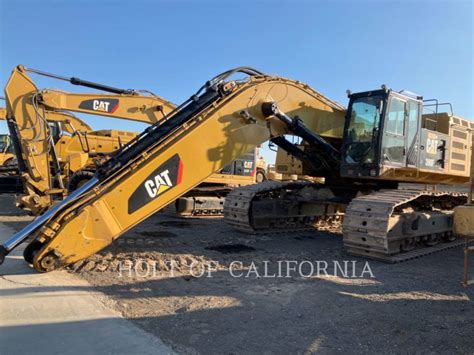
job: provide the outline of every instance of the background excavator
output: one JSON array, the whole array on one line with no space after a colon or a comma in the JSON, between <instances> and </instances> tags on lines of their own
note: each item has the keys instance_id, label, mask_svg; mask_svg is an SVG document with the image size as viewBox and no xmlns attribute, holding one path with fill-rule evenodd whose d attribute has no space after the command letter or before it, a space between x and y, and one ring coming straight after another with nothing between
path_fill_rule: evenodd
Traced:
<instances>
[{"instance_id":1,"label":"background excavator","mask_svg":"<svg viewBox=\"0 0 474 355\"><path fill-rule=\"evenodd\" d=\"M152 124L164 119L177 106L147 91L124 90L88 82L75 78L65 78L19 66L13 71L8 84L9 100L21 103L8 121L10 132L20 157L20 169L26 193L20 197L18 205L32 214L39 214L92 177L97 165L113 152L135 137L137 133L113 130L94 131L83 121L70 112L86 113ZM252 152L230 164L223 173L211 176L205 184L177 202L177 211L182 215L222 214L224 196L235 186L255 183L255 154ZM80 94L54 90L39 90L27 73L34 73L105 91L113 94Z\"/></svg>"},{"instance_id":2,"label":"background excavator","mask_svg":"<svg viewBox=\"0 0 474 355\"><path fill-rule=\"evenodd\" d=\"M235 189L226 198L226 218L236 225L257 223L250 213L271 214L275 211L293 212L296 202L298 215L286 216L283 224L263 225L270 228L312 226L318 218L333 217L346 209L344 232L356 250L370 250L369 256L385 257L410 246L405 240L407 234L415 241L435 242L435 238L451 238L450 215L444 212L448 205L463 203L464 198L455 193L423 189L398 190L398 182L422 180L426 183L461 183L467 181L469 174L460 167L454 159L447 161L446 148L471 143L468 128L454 122L454 117L446 115L421 117L422 99L386 89L351 95L347 115L344 108L300 82L266 75L254 69L244 67L227 71L208 81L198 92L168 115L167 119L155 124L132 140L98 168L94 177L9 239L0 247L1 259L26 239L32 238L24 253L25 260L42 273L82 260L110 244L122 234L151 215L185 194L234 159L269 139L310 166L312 176L329 177L323 185L304 182L269 182L247 195L245 188ZM284 135L294 135L304 140L304 149L286 140ZM228 80L235 72L248 75L248 79ZM386 223L391 222L397 211L397 223L388 228ZM258 210L257 201L270 202ZM396 209L406 203L411 209ZM412 123L417 130L404 128Z\"/></svg>"},{"instance_id":3,"label":"background excavator","mask_svg":"<svg viewBox=\"0 0 474 355\"><path fill-rule=\"evenodd\" d=\"M46 138L50 144L48 155L51 160L50 165L56 167L57 175L57 181L50 181L66 188L53 190L53 187L45 193L60 193L68 188L75 188L74 184L81 183L80 176L87 179L87 169L94 169L94 160L111 153L121 145L134 137L136 133L109 130L95 131L86 123L70 113L53 110L44 111L44 121L38 120L35 125L47 132ZM10 178L16 178L20 180L18 190L11 191L2 177L1 193L15 192L22 193L25 189L20 179L17 156L15 155L14 142L28 144L29 142L23 135L28 128L28 123L23 116L19 116L18 123L14 122L15 126L27 128L13 130L13 135L4 135L8 144L6 158L6 162L1 168L2 173ZM46 206L35 206L35 202L39 201L38 196L30 189L26 188L26 196L20 196L18 206L34 214L41 212ZM29 159L25 159L25 155L21 155L20 164L24 167L29 168L26 173L24 168L22 175L23 180L33 179L33 173L37 171L36 166L43 163L34 157L34 153L27 146L26 151ZM0 108L0 120L7 120L7 109ZM38 144L42 141L36 136L33 140Z\"/></svg>"},{"instance_id":4,"label":"background excavator","mask_svg":"<svg viewBox=\"0 0 474 355\"><path fill-rule=\"evenodd\" d=\"M0 164L1 166L10 165L12 161L14 161L15 157L13 149L9 135L5 134L0 134Z\"/></svg>"},{"instance_id":5,"label":"background excavator","mask_svg":"<svg viewBox=\"0 0 474 355\"><path fill-rule=\"evenodd\" d=\"M11 140L10 136L7 134L0 134L0 168L12 166L16 166L16 158ZM0 120L6 120L7 113L5 108L0 107Z\"/></svg>"},{"instance_id":6,"label":"background excavator","mask_svg":"<svg viewBox=\"0 0 474 355\"><path fill-rule=\"evenodd\" d=\"M11 145L11 140L8 134L0 134L0 167L11 165L14 160L15 160L15 156L12 144ZM0 108L0 120L5 120L6 118L6 109L2 108Z\"/></svg>"},{"instance_id":7,"label":"background excavator","mask_svg":"<svg viewBox=\"0 0 474 355\"><path fill-rule=\"evenodd\" d=\"M315 225L319 227L337 227L342 223L344 245L349 253L390 262L397 262L420 256L459 244L452 232L452 208L465 202L469 176L473 123L447 112L439 112L440 107L447 105L406 92L398 93L383 86L380 90L349 94L348 109L344 115L339 112L330 119L345 129L334 132L330 141L322 142L319 137L307 139L300 145L294 145L280 136L271 140L288 153L277 155L276 169L283 173L325 178L323 185L300 181L270 182L236 189L227 198L224 211L226 221L241 231L252 233L306 229ZM321 129L310 133L321 136ZM430 113L423 114L423 108L430 109Z\"/></svg>"}]
</instances>

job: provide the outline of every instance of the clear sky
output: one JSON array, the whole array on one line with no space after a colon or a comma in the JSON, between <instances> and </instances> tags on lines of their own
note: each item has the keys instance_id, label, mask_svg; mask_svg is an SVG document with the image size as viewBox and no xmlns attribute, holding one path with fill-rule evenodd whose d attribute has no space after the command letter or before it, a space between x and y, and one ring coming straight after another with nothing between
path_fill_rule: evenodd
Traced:
<instances>
[{"instance_id":1,"label":"clear sky","mask_svg":"<svg viewBox=\"0 0 474 355\"><path fill-rule=\"evenodd\" d=\"M430 98L438 98L452 103L456 114L473 120L473 2L469 0L431 1L288 1L152 1L138 0L104 1L0 0L1 43L0 84L3 88L12 68L18 64L68 76L74 76L123 88L148 89L176 103L181 103L208 79L223 71L236 66L252 66L262 71L304 81L327 96L346 105L345 90L360 91L378 88L383 83L397 90L405 89ZM129 122L87 117L87 121L96 129L111 128L140 131L144 126ZM42 88L51 87L77 91L74 87L60 82L35 78ZM0 132L6 132L6 127L2 124ZM271 160L269 152L265 150L264 155Z\"/></svg>"}]
</instances>

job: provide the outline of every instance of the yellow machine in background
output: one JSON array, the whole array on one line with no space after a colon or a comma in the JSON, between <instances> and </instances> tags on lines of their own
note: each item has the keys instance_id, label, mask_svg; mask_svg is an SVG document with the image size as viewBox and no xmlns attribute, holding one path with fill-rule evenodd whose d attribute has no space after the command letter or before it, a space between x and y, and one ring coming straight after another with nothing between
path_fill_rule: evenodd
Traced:
<instances>
[{"instance_id":1,"label":"yellow machine in background","mask_svg":"<svg viewBox=\"0 0 474 355\"><path fill-rule=\"evenodd\" d=\"M255 179L258 184L259 183L269 179L268 172L268 165L264 158L259 154L260 148L257 148L256 153L256 158Z\"/></svg>"},{"instance_id":2,"label":"yellow machine in background","mask_svg":"<svg viewBox=\"0 0 474 355\"><path fill-rule=\"evenodd\" d=\"M8 134L0 134L0 167L3 166L12 164L14 162L15 158L13 147L12 147L10 138ZM5 120L6 118L6 109L2 108L0 108L0 120Z\"/></svg>"},{"instance_id":3,"label":"yellow machine in background","mask_svg":"<svg viewBox=\"0 0 474 355\"><path fill-rule=\"evenodd\" d=\"M9 135L5 134L0 134L0 166L10 165L13 161L14 163L15 157L14 152L12 147Z\"/></svg>"},{"instance_id":4,"label":"yellow machine in background","mask_svg":"<svg viewBox=\"0 0 474 355\"><path fill-rule=\"evenodd\" d=\"M22 183L18 176L17 162L11 142L10 136L7 134L0 134L0 193L17 193L22 192Z\"/></svg>"},{"instance_id":5,"label":"yellow machine in background","mask_svg":"<svg viewBox=\"0 0 474 355\"><path fill-rule=\"evenodd\" d=\"M324 182L324 178L311 176L305 174L308 170L308 168L304 166L305 162L297 158L286 151L278 147L274 169L274 175L278 174L278 178L273 178L273 180L302 180L318 182ZM297 145L295 146L304 151L305 147L304 145Z\"/></svg>"}]
</instances>

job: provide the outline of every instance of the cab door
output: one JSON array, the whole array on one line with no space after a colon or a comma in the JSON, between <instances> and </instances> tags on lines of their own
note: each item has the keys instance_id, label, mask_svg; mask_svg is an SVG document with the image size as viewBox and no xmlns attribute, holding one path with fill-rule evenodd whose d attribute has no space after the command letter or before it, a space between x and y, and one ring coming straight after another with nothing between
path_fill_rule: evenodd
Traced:
<instances>
[{"instance_id":1,"label":"cab door","mask_svg":"<svg viewBox=\"0 0 474 355\"><path fill-rule=\"evenodd\" d=\"M395 96L391 96L385 113L384 130L382 145L382 152L381 159L383 165L389 165L399 167L403 167L407 165L406 151L407 133L407 126L406 122L407 110L407 100Z\"/></svg>"},{"instance_id":2,"label":"cab door","mask_svg":"<svg viewBox=\"0 0 474 355\"><path fill-rule=\"evenodd\" d=\"M407 130L407 139L406 156L407 167L417 167L419 159L419 141L421 126L421 102L412 100L409 100L407 107L407 116L406 120Z\"/></svg>"}]
</instances>

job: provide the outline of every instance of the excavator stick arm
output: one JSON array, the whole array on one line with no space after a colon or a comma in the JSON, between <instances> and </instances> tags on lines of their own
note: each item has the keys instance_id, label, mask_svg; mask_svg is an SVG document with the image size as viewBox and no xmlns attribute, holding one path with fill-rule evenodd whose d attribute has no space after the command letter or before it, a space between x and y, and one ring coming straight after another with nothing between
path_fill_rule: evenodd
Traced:
<instances>
[{"instance_id":1,"label":"excavator stick arm","mask_svg":"<svg viewBox=\"0 0 474 355\"><path fill-rule=\"evenodd\" d=\"M33 69L29 69L19 65L14 70L30 80L28 72L70 82L72 84L91 88L112 93L112 94L95 93L85 94L81 93L79 94L53 90L43 90L39 91L38 102L48 110L63 110L119 118L152 124L161 120L176 108L174 104L156 95L144 90L121 89L87 81L77 78L67 78ZM14 85L21 85L20 82Z\"/></svg>"},{"instance_id":2,"label":"excavator stick arm","mask_svg":"<svg viewBox=\"0 0 474 355\"><path fill-rule=\"evenodd\" d=\"M150 124L157 123L177 107L175 105L158 96L131 94L123 94L119 95L107 94L79 94L48 90L41 91L41 103L51 110L66 110L75 112L127 119Z\"/></svg>"}]
</instances>

